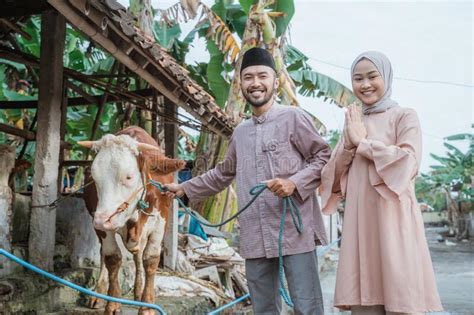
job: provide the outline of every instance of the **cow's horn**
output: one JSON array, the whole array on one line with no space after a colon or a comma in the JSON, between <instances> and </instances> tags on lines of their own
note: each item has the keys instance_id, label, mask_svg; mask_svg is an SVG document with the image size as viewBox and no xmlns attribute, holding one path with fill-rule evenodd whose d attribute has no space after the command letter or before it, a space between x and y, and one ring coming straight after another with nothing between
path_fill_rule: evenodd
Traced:
<instances>
[{"instance_id":1,"label":"cow's horn","mask_svg":"<svg viewBox=\"0 0 474 315\"><path fill-rule=\"evenodd\" d=\"M77 144L84 147L88 148L92 148L92 146L97 142L95 141L77 141Z\"/></svg>"},{"instance_id":2,"label":"cow's horn","mask_svg":"<svg viewBox=\"0 0 474 315\"><path fill-rule=\"evenodd\" d=\"M138 148L140 151L145 150L154 150L161 151L160 147L159 147L152 145L144 143L138 143Z\"/></svg>"}]
</instances>

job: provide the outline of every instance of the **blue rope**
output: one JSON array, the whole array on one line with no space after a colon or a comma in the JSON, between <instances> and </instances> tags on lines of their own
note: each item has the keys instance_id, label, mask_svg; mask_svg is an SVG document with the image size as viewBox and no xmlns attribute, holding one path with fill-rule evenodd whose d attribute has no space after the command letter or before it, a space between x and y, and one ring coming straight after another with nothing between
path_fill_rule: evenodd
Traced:
<instances>
[{"instance_id":1,"label":"blue rope","mask_svg":"<svg viewBox=\"0 0 474 315\"><path fill-rule=\"evenodd\" d=\"M203 221L198 217L187 207L185 205L182 200L178 197L176 197L179 204L184 210L188 214L198 221L200 224L211 227L220 227L228 223L238 217L242 213L250 207L250 206L256 199L267 187L265 184L258 184L252 188L249 192L253 197L244 207L235 214L229 218L222 222L217 224L213 224ZM154 186L161 192L165 192L168 190L161 183L150 179L149 182Z\"/></svg>"},{"instance_id":2,"label":"blue rope","mask_svg":"<svg viewBox=\"0 0 474 315\"><path fill-rule=\"evenodd\" d=\"M291 298L285 288L284 281L284 270L283 259L282 244L284 232L284 224L288 208L294 224L298 233L302 233L304 228L299 208L295 205L291 196L282 198L283 208L280 223L278 244L279 260L279 274L280 286L279 291L282 298L289 307L294 307ZM189 208L185 206L182 200L178 197L176 197L177 201L184 210L184 211L195 219L201 224L212 227L219 227L224 225L233 220L250 207L250 206L263 191L268 188L266 184L257 184L249 192L253 197L247 204L234 215L222 222L217 224L211 224L203 221L194 214ZM160 183L151 179L148 181L154 186L159 189L160 192L164 192L168 190Z\"/></svg>"},{"instance_id":3,"label":"blue rope","mask_svg":"<svg viewBox=\"0 0 474 315\"><path fill-rule=\"evenodd\" d=\"M214 315L219 313L226 309L231 307L250 297L250 294L246 294L234 300L229 303L222 306L208 313L207 315Z\"/></svg>"},{"instance_id":4,"label":"blue rope","mask_svg":"<svg viewBox=\"0 0 474 315\"><path fill-rule=\"evenodd\" d=\"M248 298L250 298L250 294L246 294L229 303L224 305L217 309L207 314L208 315L216 315L223 311ZM324 254L342 239L340 238L323 247L319 250L317 252L317 256L320 257Z\"/></svg>"},{"instance_id":5,"label":"blue rope","mask_svg":"<svg viewBox=\"0 0 474 315\"><path fill-rule=\"evenodd\" d=\"M280 221L279 236L278 242L279 260L279 276L280 286L279 291L282 298L288 306L293 308L294 305L288 293L285 288L284 279L284 269L282 248L282 244L284 233L284 225L287 211L288 207L295 226L297 230L300 235L303 231L304 228L299 211L296 214L298 221L297 223L295 217L294 209L297 209L293 203L292 199L286 196L283 200L283 206L282 213Z\"/></svg>"},{"instance_id":6,"label":"blue rope","mask_svg":"<svg viewBox=\"0 0 474 315\"><path fill-rule=\"evenodd\" d=\"M89 290L70 282L51 274L35 266L30 264L6 251L4 249L0 249L0 255L2 255L26 268L31 270L47 278L57 282L85 294L109 301L111 302L115 302L127 305L137 306L150 308L158 311L161 315L166 315L165 311L157 305L147 303L112 297Z\"/></svg>"},{"instance_id":7,"label":"blue rope","mask_svg":"<svg viewBox=\"0 0 474 315\"><path fill-rule=\"evenodd\" d=\"M123 304L150 308L156 310L161 314L167 314L157 305L112 297L89 290L51 274L35 266L30 264L6 251L0 248L0 254L21 265L26 268L31 270L45 277L85 294L109 301ZM281 287L280 288L280 293L284 301L292 308L293 304L284 286L283 276L284 272L282 246L282 242L284 231L284 225L287 209L289 207L292 219L298 233L302 233L304 227L302 221L299 209L295 206L291 197L283 197L283 210L281 218L278 244L279 250L279 263L280 267L279 274ZM219 227L224 225L234 219L248 208L255 200L267 187L265 184L258 184L250 190L250 194L254 196L247 204L247 205L225 221L218 224L210 224L199 219L190 209L186 207L181 199L177 197L176 198L185 211L187 213L196 219L201 224L212 227ZM166 191L165 187L158 182L150 179L150 183L162 192ZM251 296L247 294L232 302L225 307L226 308L233 305Z\"/></svg>"}]
</instances>

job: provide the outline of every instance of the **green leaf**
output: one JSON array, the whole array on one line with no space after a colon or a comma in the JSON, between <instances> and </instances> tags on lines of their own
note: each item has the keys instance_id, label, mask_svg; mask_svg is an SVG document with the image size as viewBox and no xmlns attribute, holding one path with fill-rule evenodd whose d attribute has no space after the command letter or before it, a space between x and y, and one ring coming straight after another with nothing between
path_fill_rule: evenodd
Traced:
<instances>
[{"instance_id":1,"label":"green leaf","mask_svg":"<svg viewBox=\"0 0 474 315\"><path fill-rule=\"evenodd\" d=\"M445 140L453 141L458 140L473 140L473 135L470 133L464 133L460 134L457 134L446 137L445 136Z\"/></svg>"},{"instance_id":2,"label":"green leaf","mask_svg":"<svg viewBox=\"0 0 474 315\"><path fill-rule=\"evenodd\" d=\"M19 71L23 71L26 70L26 66L23 64L18 63L13 61L2 59L0 57L0 63L3 64L8 65L15 68L15 69Z\"/></svg>"},{"instance_id":3,"label":"green leaf","mask_svg":"<svg viewBox=\"0 0 474 315\"><path fill-rule=\"evenodd\" d=\"M305 69L307 70L297 70L289 71L289 75L293 80L296 86L300 88L298 92L304 96L313 96L322 97L336 103L338 106L343 107L347 106L352 103L357 101L357 99L349 89L337 81L327 76L312 70Z\"/></svg>"},{"instance_id":4,"label":"green leaf","mask_svg":"<svg viewBox=\"0 0 474 315\"><path fill-rule=\"evenodd\" d=\"M208 65L207 70L207 76L209 84L209 87L217 102L221 107L224 107L226 100L227 100L230 88L230 84L225 79L222 75L223 70L224 58L223 54L219 51L215 44L211 41L207 41L207 47L211 55L211 58Z\"/></svg>"},{"instance_id":5,"label":"green leaf","mask_svg":"<svg viewBox=\"0 0 474 315\"><path fill-rule=\"evenodd\" d=\"M289 74L295 84L299 88L298 92L304 96L319 97L323 97L325 101L329 99L331 102L335 102L338 106L343 107L347 106L352 103L358 101L350 89L349 89L337 81L327 76L313 70L306 62L309 59L302 52L293 46L289 45L285 45L285 63Z\"/></svg>"},{"instance_id":6,"label":"green leaf","mask_svg":"<svg viewBox=\"0 0 474 315\"><path fill-rule=\"evenodd\" d=\"M216 0L216 2L211 8L211 10L215 12L223 21L226 21L226 10L227 12L225 0Z\"/></svg>"},{"instance_id":7,"label":"green leaf","mask_svg":"<svg viewBox=\"0 0 474 315\"><path fill-rule=\"evenodd\" d=\"M248 17L245 12L241 11L237 11L237 12L231 14L230 17L230 21L229 21L233 28L242 40L247 20Z\"/></svg>"},{"instance_id":8,"label":"green leaf","mask_svg":"<svg viewBox=\"0 0 474 315\"><path fill-rule=\"evenodd\" d=\"M171 27L169 27L167 23L155 21L153 26L153 30L156 38L160 45L167 50L171 49L176 39L180 37L181 31L179 24L176 24Z\"/></svg>"},{"instance_id":9,"label":"green leaf","mask_svg":"<svg viewBox=\"0 0 474 315\"><path fill-rule=\"evenodd\" d=\"M278 37L282 35L287 29L290 22L295 12L294 1L292 0L275 0L275 3L273 7L273 11L276 12L281 12L285 13L285 17L280 17L275 19L276 29L276 37Z\"/></svg>"},{"instance_id":10,"label":"green leaf","mask_svg":"<svg viewBox=\"0 0 474 315\"><path fill-rule=\"evenodd\" d=\"M254 3L254 0L239 0L239 2L244 12L248 15L249 13L250 8L253 3Z\"/></svg>"},{"instance_id":11,"label":"green leaf","mask_svg":"<svg viewBox=\"0 0 474 315\"><path fill-rule=\"evenodd\" d=\"M37 99L36 97L28 95L20 94L15 91L13 91L5 89L3 92L5 97L8 99L6 100L15 101L29 100L33 100Z\"/></svg>"},{"instance_id":12,"label":"green leaf","mask_svg":"<svg viewBox=\"0 0 474 315\"><path fill-rule=\"evenodd\" d=\"M430 156L434 159L446 166L449 165L450 159L443 157L441 157L432 153L430 153Z\"/></svg>"},{"instance_id":13,"label":"green leaf","mask_svg":"<svg viewBox=\"0 0 474 315\"><path fill-rule=\"evenodd\" d=\"M66 53L70 53L74 50L76 49L76 45L79 39L78 37L71 37L65 50Z\"/></svg>"},{"instance_id":14,"label":"green leaf","mask_svg":"<svg viewBox=\"0 0 474 315\"><path fill-rule=\"evenodd\" d=\"M459 149L453 145L450 144L445 142L446 143L443 143L445 147L449 150L453 151L457 158L462 158L464 155L464 153Z\"/></svg>"}]
</instances>

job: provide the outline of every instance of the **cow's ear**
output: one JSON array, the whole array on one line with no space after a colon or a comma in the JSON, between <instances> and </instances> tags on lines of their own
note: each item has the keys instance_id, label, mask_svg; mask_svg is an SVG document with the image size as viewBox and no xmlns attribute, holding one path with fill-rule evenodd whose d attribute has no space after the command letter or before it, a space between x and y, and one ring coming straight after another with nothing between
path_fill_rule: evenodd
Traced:
<instances>
[{"instance_id":1,"label":"cow's ear","mask_svg":"<svg viewBox=\"0 0 474 315\"><path fill-rule=\"evenodd\" d=\"M150 168L150 170L155 172L162 173L166 174L175 172L184 168L186 164L186 162L182 160L176 159L172 159L161 156L162 157L156 158L156 157L147 162Z\"/></svg>"}]
</instances>

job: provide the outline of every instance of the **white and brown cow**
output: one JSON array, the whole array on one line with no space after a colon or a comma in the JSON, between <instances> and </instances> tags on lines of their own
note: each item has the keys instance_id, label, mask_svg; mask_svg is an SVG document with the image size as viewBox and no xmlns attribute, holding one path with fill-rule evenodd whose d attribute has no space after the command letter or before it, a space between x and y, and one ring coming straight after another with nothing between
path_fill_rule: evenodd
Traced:
<instances>
[{"instance_id":1,"label":"white and brown cow","mask_svg":"<svg viewBox=\"0 0 474 315\"><path fill-rule=\"evenodd\" d=\"M166 158L153 138L140 128L132 126L123 130L116 135L105 135L102 139L92 142L80 142L82 146L92 147L97 153L93 161L89 179L86 173L86 183L93 180L93 184L85 187L84 196L87 208L94 218L93 223L101 244L101 268L96 291L118 297L121 293L117 275L123 258L114 235L120 235L126 248L132 253L136 267L134 294L135 299L154 304L154 276L159 263L162 242L166 227L166 219L172 203L171 199L157 190L154 186L144 184L151 178L162 183L172 183L174 178L173 172L184 167L185 161ZM104 314L118 314L121 306L117 303L107 302ZM137 206L142 194L149 206L142 211ZM91 298L88 305L93 308L100 308L100 300ZM152 309L141 308L138 314L156 314ZM143 276L146 280L143 286Z\"/></svg>"}]
</instances>

